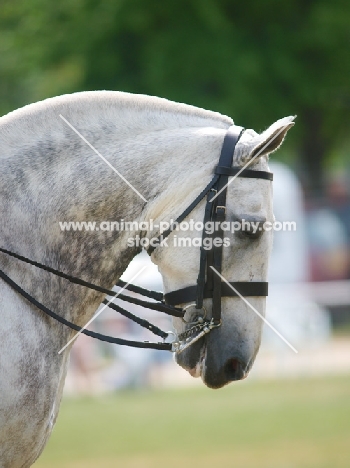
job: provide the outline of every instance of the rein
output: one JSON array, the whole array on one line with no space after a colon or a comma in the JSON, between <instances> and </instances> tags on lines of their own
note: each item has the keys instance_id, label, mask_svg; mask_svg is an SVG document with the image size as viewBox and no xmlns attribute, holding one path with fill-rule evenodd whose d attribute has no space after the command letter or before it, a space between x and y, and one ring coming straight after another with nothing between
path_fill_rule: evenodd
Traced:
<instances>
[{"instance_id":1,"label":"rein","mask_svg":"<svg viewBox=\"0 0 350 468\"><path fill-rule=\"evenodd\" d=\"M110 343L135 347L171 351L172 347L171 343L158 343L131 341L113 337L93 332L85 329L63 318L39 302L25 291L0 269L0 278L2 279L33 305L52 318L74 330L82 333L88 336ZM184 313L181 309L170 306L162 302L163 296L162 292L152 291L136 285L128 284L121 280L119 280L116 286L129 290L133 292L158 301L153 303L128 296L122 294L118 294L118 298L122 300L145 308L162 312L175 317L183 317ZM55 269L34 261L10 251L0 248L1 252L38 268L49 272L57 276L65 279L71 282L105 294L112 297L117 295L116 291L106 289L97 285L67 274ZM105 299L103 303L112 309L150 331L154 334L166 340L172 332L165 332L149 322L136 316L130 312L115 304L111 303Z\"/></svg>"},{"instance_id":2,"label":"rein","mask_svg":"<svg viewBox=\"0 0 350 468\"><path fill-rule=\"evenodd\" d=\"M179 223L183 221L203 199L207 196L203 226L208 221L213 221L215 226L219 225L209 237L221 240L221 245L215 245L209 251L204 248L204 241L207 237L203 228L199 272L196 285L192 285L163 295L161 292L153 291L119 280L116 286L151 299L157 302L150 302L113 291L70 275L0 247L0 252L74 283L105 294L112 297L116 296L123 301L153 310L184 319L186 309L174 307L179 304L194 302L196 310L203 310L203 299L212 298L212 318L208 320L199 314L196 321L192 323L190 328L176 337L172 343L165 342L174 332L165 332L146 320L140 318L119 306L104 299L103 303L117 312L162 338L163 342L143 342L126 340L90 331L83 328L63 318L39 302L24 290L0 269L0 278L16 291L30 303L52 318L70 328L91 337L114 344L125 345L132 347L165 350L180 353L215 328L221 326L221 297L235 297L239 295L225 283L221 282L221 278L212 271L211 265L221 274L223 249L223 232L220 224L226 219L226 201L228 180L229 176L236 176L246 178L256 178L273 181L273 173L232 167L233 156L236 145L245 130L241 127L231 126L225 136L218 165L211 181L175 221L173 225L156 238L156 243L147 250L150 255L164 239L170 235ZM243 296L268 296L268 282L231 282L230 284Z\"/></svg>"}]
</instances>

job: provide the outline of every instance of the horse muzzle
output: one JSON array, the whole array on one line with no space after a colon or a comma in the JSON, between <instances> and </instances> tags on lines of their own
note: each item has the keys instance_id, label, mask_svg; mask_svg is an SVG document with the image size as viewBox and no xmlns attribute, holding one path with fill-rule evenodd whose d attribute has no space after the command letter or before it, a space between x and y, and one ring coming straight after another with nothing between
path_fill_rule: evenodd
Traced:
<instances>
[{"instance_id":1,"label":"horse muzzle","mask_svg":"<svg viewBox=\"0 0 350 468\"><path fill-rule=\"evenodd\" d=\"M252 353L242 351L242 346L241 348L233 343L229 346L225 346L220 345L220 331L218 328L199 340L182 352L177 354L175 358L177 363L186 370L194 377L201 377L206 386L210 388L217 389L222 387L234 381L245 379L248 375L254 361L256 352L251 356Z\"/></svg>"}]
</instances>

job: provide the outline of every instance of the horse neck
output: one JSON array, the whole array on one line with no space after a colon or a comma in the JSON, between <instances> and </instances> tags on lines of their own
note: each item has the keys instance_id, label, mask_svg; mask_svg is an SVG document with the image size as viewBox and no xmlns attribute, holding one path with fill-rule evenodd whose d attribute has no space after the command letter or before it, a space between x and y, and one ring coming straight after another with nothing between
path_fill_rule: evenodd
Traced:
<instances>
[{"instance_id":1,"label":"horse neck","mask_svg":"<svg viewBox=\"0 0 350 468\"><path fill-rule=\"evenodd\" d=\"M96 231L61 231L59 221L92 221L97 223L122 219L134 221L162 215L167 218L191 200L202 187L204 181L209 178L216 161L212 154L219 151L226 122L218 122L218 128L213 128L210 121L206 130L196 127L141 132L131 132L125 137L110 132L110 125L105 125L108 130L104 133L95 112L93 122L86 119L81 123L72 113L68 116L71 123L77 126L79 130L135 189L126 184L93 150L72 131L67 142L67 127L60 121L63 130L50 141L38 142L27 152L23 150L17 160L11 159L3 175L7 192L4 196L10 201L3 216L11 220L3 236L7 248L74 275L110 288L115 282L139 249L127 247L127 233ZM84 322L96 309L103 297L99 294L67 283L46 273L11 260L8 266L18 280L39 300L67 315L67 310L71 311L70 319ZM15 183L18 170L22 175L21 184ZM28 237L28 224L33 234Z\"/></svg>"}]
</instances>

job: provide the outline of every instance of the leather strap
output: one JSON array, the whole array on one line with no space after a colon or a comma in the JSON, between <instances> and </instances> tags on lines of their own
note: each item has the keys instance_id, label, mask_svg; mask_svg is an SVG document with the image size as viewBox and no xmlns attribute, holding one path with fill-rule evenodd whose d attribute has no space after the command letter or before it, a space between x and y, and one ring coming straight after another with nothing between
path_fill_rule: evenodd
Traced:
<instances>
[{"instance_id":1,"label":"leather strap","mask_svg":"<svg viewBox=\"0 0 350 468\"><path fill-rule=\"evenodd\" d=\"M203 301L204 295L206 266L208 263L208 255L211 255L205 247L205 240L207 236L204 228L203 230L202 237L202 244L200 250L200 260L199 271L197 281L197 287L196 308L201 309L203 305ZM206 224L212 217L212 211L213 205L210 200L215 196L216 190L211 189L208 193L204 216L203 225L206 226Z\"/></svg>"},{"instance_id":2,"label":"leather strap","mask_svg":"<svg viewBox=\"0 0 350 468\"><path fill-rule=\"evenodd\" d=\"M242 296L249 297L253 297L268 296L268 282L229 282ZM164 295L164 298L167 303L173 306L194 301L196 300L197 285L193 285L191 286L170 292ZM238 297L238 295L225 283L221 281L221 297ZM212 290L205 288L203 297L207 299L212 297Z\"/></svg>"},{"instance_id":3,"label":"leather strap","mask_svg":"<svg viewBox=\"0 0 350 468\"><path fill-rule=\"evenodd\" d=\"M159 343L143 342L131 341L119 338L117 338L87 330L67 320L55 313L32 297L3 272L0 269L0 277L24 298L47 315L53 318L57 321L74 330L96 339L107 342L120 345L125 345L139 348L143 348L172 351L172 345L168 343Z\"/></svg>"},{"instance_id":4,"label":"leather strap","mask_svg":"<svg viewBox=\"0 0 350 468\"><path fill-rule=\"evenodd\" d=\"M249 178L262 179L273 181L273 173L262 171L247 169L242 170L242 168L237 166L231 167L227 167L223 165L218 165L215 169L215 174L221 175L232 176L236 176L239 172L239 177L245 178Z\"/></svg>"},{"instance_id":5,"label":"leather strap","mask_svg":"<svg viewBox=\"0 0 350 468\"><path fill-rule=\"evenodd\" d=\"M175 221L173 228L172 226L161 234L157 236L156 241L154 246L150 246L147 251L150 256L163 239L167 238L179 223L181 223L193 210L207 194L215 184L219 178L219 175L214 175L213 179L209 183L200 193L196 198L181 214Z\"/></svg>"},{"instance_id":6,"label":"leather strap","mask_svg":"<svg viewBox=\"0 0 350 468\"><path fill-rule=\"evenodd\" d=\"M85 281L81 279L62 272L53 268L34 261L28 258L2 248L0 248L0 252L4 253L36 267L49 272L59 277L66 279L72 283L77 284L102 293L112 297L116 295L117 291L110 290L98 285ZM155 303L146 301L133 297L122 294L118 294L118 299L153 310L159 311L175 317L183 317L183 311L180 309L172 308L161 302ZM134 286L129 289L141 294L141 290L150 291L138 287L133 285ZM123 282L119 282L121 287L121 283L126 284Z\"/></svg>"},{"instance_id":7,"label":"leather strap","mask_svg":"<svg viewBox=\"0 0 350 468\"><path fill-rule=\"evenodd\" d=\"M103 304L107 305L108 307L112 309L141 326L142 327L150 331L154 334L161 337L161 338L165 339L168 337L168 333L160 329L146 320L136 316L128 311L113 303L108 301L107 299L103 299Z\"/></svg>"},{"instance_id":8,"label":"leather strap","mask_svg":"<svg viewBox=\"0 0 350 468\"><path fill-rule=\"evenodd\" d=\"M226 199L227 193L228 175L221 174L215 187L217 190L217 195L213 203L213 222L219 222L219 226L217 230L213 235L222 242L224 234L220 224L226 220ZM218 166L228 167L232 166L234 152L236 145L244 131L243 127L231 126L225 136L221 152ZM212 310L212 319L215 324L219 324L221 320L221 299L222 295L221 288L221 279L218 274L213 274L213 290L212 295L213 299ZM213 265L217 272L221 274L222 266L223 246L222 245L213 245Z\"/></svg>"}]
</instances>

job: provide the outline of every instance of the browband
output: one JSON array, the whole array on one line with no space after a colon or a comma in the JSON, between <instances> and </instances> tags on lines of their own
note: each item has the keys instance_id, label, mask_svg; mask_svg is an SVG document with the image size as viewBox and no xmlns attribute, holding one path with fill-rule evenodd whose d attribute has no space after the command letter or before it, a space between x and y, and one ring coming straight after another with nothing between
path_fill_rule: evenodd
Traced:
<instances>
[{"instance_id":1,"label":"browband","mask_svg":"<svg viewBox=\"0 0 350 468\"><path fill-rule=\"evenodd\" d=\"M216 166L215 174L221 175L232 176L238 175L243 178L255 178L268 180L273 181L273 173L264 171L260 171L248 169L243 169L239 167L234 167Z\"/></svg>"}]
</instances>

